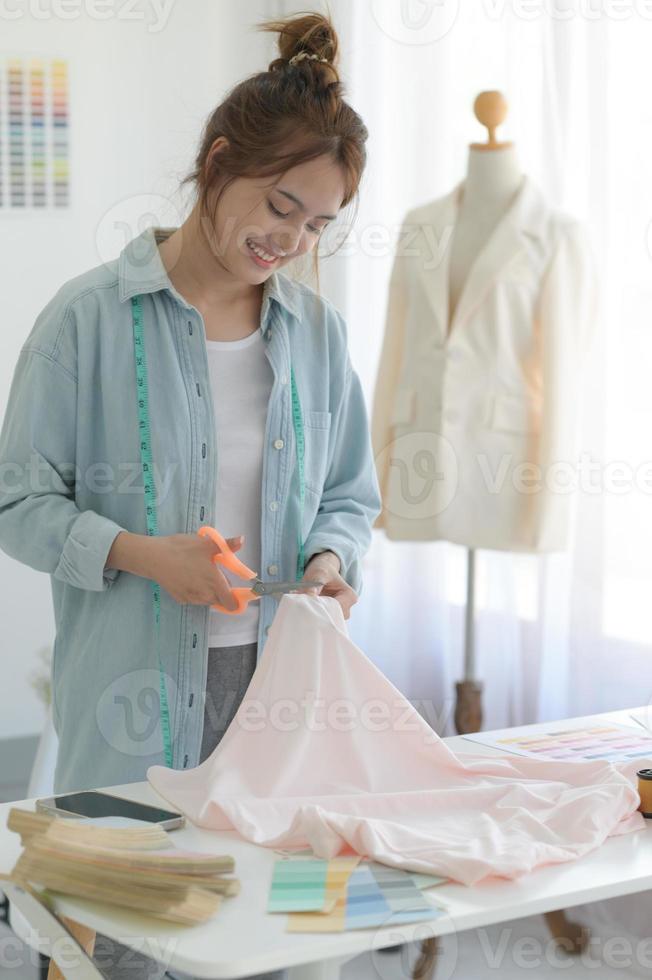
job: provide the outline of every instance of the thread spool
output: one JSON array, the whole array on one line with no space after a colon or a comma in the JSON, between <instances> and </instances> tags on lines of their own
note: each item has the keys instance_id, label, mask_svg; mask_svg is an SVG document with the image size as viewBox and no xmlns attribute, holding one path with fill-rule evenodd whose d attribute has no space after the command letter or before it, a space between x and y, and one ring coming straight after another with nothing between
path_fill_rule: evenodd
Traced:
<instances>
[{"instance_id":1,"label":"thread spool","mask_svg":"<svg viewBox=\"0 0 652 980\"><path fill-rule=\"evenodd\" d=\"M638 778L638 790L640 798L640 803L639 810L645 818L652 818L652 769L648 768L639 770L637 774Z\"/></svg>"}]
</instances>

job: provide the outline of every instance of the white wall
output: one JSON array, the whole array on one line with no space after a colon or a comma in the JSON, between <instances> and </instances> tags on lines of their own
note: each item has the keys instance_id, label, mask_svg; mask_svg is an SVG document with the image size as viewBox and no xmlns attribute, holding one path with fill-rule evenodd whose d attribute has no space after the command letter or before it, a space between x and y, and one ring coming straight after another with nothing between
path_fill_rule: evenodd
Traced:
<instances>
[{"instance_id":1,"label":"white wall","mask_svg":"<svg viewBox=\"0 0 652 980\"><path fill-rule=\"evenodd\" d=\"M143 195L154 195L156 222L175 225L182 211L182 200L174 194L179 179L190 169L205 117L235 82L266 65L272 56L275 37L252 29L252 25L277 13L275 2L239 5L223 0L185 0L178 2L97 5L111 16L102 20L91 17L92 3L71 1L59 9L72 17L64 20L45 4L35 5L44 19L34 19L28 2L7 5L21 14L17 19L0 23L3 53L69 59L71 123L71 208L59 214L0 212L0 268L2 272L2 328L0 332L0 410L3 414L18 352L39 311L64 281L118 254L126 241L141 229L133 217L142 213ZM44 711L29 682L30 673L38 667L38 649L53 643L54 629L49 577L22 565L0 552L0 738L40 732ZM129 21L122 11L129 6Z\"/></svg>"}]
</instances>

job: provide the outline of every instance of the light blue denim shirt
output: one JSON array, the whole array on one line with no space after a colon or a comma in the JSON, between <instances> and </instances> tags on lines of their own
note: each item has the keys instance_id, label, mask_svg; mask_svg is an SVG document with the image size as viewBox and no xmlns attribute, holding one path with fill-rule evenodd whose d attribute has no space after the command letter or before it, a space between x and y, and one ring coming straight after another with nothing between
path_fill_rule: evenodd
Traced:
<instances>
[{"instance_id":1,"label":"light blue denim shirt","mask_svg":"<svg viewBox=\"0 0 652 980\"><path fill-rule=\"evenodd\" d=\"M219 514L214 513L219 462L203 318L172 286L158 251L159 232L150 227L127 245L118 257L67 281L40 312L18 356L0 437L0 548L18 560L51 576L56 631L52 669L54 722L60 743L54 786L58 792L143 780L149 765L164 763L158 701L158 677L151 580L104 566L113 541L120 530L147 533L138 427L131 296L142 295L159 534L194 533L205 523L220 528ZM305 436L305 499L302 529L306 557L328 548L340 557L342 575L359 595L362 589L361 565L381 503L362 388L348 355L346 322L331 302L278 271L265 280L260 325L274 378L267 414L261 493L261 577L267 580L295 579L300 512L290 378L292 364L302 408ZM161 650L170 707L175 769L199 764L207 667L209 606L179 603L161 589ZM279 600L262 597L257 647L260 655Z\"/></svg>"}]
</instances>

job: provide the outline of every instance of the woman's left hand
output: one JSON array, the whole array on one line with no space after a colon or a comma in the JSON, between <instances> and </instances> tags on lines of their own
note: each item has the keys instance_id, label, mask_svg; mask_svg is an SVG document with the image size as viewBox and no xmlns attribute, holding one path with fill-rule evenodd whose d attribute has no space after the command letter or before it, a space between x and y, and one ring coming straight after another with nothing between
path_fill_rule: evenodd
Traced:
<instances>
[{"instance_id":1,"label":"woman's left hand","mask_svg":"<svg viewBox=\"0 0 652 980\"><path fill-rule=\"evenodd\" d=\"M337 599L342 608L345 620L349 618L351 608L358 600L358 595L354 590L339 573L340 561L337 555L329 551L316 553L309 561L304 570L303 580L314 580L322 583L321 587L316 587L304 590L306 593L331 596Z\"/></svg>"}]
</instances>

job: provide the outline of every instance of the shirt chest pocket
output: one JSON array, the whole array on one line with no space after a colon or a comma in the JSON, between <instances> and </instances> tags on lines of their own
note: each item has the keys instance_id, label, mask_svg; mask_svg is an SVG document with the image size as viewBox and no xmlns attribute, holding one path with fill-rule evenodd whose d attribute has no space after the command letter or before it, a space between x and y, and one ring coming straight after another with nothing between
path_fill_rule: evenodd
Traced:
<instances>
[{"instance_id":1,"label":"shirt chest pocket","mask_svg":"<svg viewBox=\"0 0 652 980\"><path fill-rule=\"evenodd\" d=\"M305 411L303 418L304 440L304 475L305 487L321 497L324 484L328 459L330 433L331 427L331 412L325 411Z\"/></svg>"}]
</instances>

